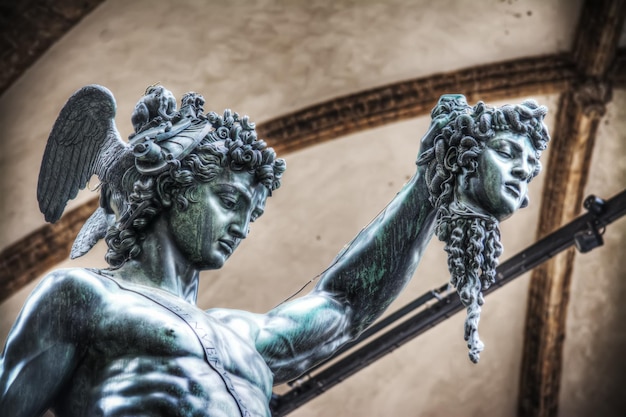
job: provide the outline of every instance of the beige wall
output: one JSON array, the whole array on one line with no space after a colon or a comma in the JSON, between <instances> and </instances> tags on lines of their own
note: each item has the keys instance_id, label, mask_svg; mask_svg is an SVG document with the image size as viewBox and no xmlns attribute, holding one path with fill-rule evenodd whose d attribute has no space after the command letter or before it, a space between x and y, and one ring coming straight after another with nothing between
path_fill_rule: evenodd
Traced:
<instances>
[{"instance_id":1,"label":"beige wall","mask_svg":"<svg viewBox=\"0 0 626 417\"><path fill-rule=\"evenodd\" d=\"M569 50L580 1L424 1L302 2L262 1L256 2L158 1L108 1L104 3L58 43L0 98L0 122L4 136L0 149L0 194L4 195L0 211L0 249L44 223L35 200L36 177L47 135L62 104L73 91L85 84L100 83L111 89L119 101L118 125L124 137L130 130L129 114L146 86L159 80L179 97L190 89L204 94L208 109L220 111L227 106L260 122L329 98L401 80L500 60ZM425 117L374 129L288 155L284 185L268 203L267 214L252 228L252 235L223 270L204 274L199 305L230 307L262 312L276 305L325 268L336 253L389 201L413 171L418 142L429 121ZM478 366L469 363L462 337L463 314L458 314L292 414L296 416L514 416L516 408L528 280L527 275L487 297L480 329L487 347ZM626 407L621 395L626 373L620 357L626 345L625 309L620 302L624 295L624 247L626 223L623 219L607 230L604 247L576 259L566 343L560 416L614 415ZM617 93L599 133L588 190L603 197L616 193L626 185L625 93ZM534 242L543 176L531 184L531 206L503 224L504 260ZM447 280L442 244L433 240L414 280L392 310ZM0 337L2 341L30 287L0 305ZM60 266L102 265L102 244L87 258ZM556 96L539 96L535 99L555 110ZM72 206L94 196L85 191Z\"/></svg>"}]
</instances>

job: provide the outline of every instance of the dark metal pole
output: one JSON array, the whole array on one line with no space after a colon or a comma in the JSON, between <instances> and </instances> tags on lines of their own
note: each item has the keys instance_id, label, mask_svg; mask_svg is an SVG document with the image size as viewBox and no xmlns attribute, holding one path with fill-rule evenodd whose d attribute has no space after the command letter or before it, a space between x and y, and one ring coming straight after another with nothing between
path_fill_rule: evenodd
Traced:
<instances>
[{"instance_id":1,"label":"dark metal pole","mask_svg":"<svg viewBox=\"0 0 626 417\"><path fill-rule=\"evenodd\" d=\"M292 383L296 386L282 396L274 395L271 402L272 415L276 417L285 415L324 392L358 371L461 310L463 306L455 292L451 292L443 297L438 295L447 287L443 286L420 297L377 325L373 326L373 331L366 332L355 342L332 357L327 362L354 345L409 313L433 298L439 298L437 302L365 345L310 378L304 377ZM585 200L584 205L588 212L537 242L498 266L496 271L497 277L496 284L484 291L486 295L573 245L581 252L587 252L602 244L602 228L626 214L626 190L624 190L606 202L592 195Z\"/></svg>"}]
</instances>

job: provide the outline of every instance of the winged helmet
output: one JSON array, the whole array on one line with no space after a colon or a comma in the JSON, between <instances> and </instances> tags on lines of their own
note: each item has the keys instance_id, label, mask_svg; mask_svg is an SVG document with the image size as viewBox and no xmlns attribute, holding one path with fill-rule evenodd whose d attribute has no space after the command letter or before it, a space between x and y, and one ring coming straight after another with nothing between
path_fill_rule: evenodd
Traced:
<instances>
[{"instance_id":1,"label":"winged helmet","mask_svg":"<svg viewBox=\"0 0 626 417\"><path fill-rule=\"evenodd\" d=\"M38 182L37 195L40 209L47 221L53 223L60 218L69 200L76 197L79 190L84 189L94 174L100 181L100 196L99 207L88 219L75 240L70 256L74 258L84 255L105 235L109 226L128 215L126 204L129 191L122 188L122 178L133 164L139 173L145 175L155 175L168 169L168 162L174 159L182 160L211 130L211 122L202 114L204 101L201 95L191 92L183 96L181 110L177 110L176 101L171 92L159 85L150 86L135 107L131 119L135 131L127 142L122 139L115 123L116 102L112 93L105 87L98 85L89 85L80 89L70 97L62 109L49 136L43 158Z\"/></svg>"}]
</instances>

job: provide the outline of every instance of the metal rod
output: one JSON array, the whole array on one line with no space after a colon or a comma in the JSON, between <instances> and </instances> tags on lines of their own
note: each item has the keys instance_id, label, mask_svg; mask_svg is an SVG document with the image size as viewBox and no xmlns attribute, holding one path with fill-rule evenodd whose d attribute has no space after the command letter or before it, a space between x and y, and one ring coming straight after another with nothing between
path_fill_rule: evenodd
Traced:
<instances>
[{"instance_id":1,"label":"metal rod","mask_svg":"<svg viewBox=\"0 0 626 417\"><path fill-rule=\"evenodd\" d=\"M283 416L294 410L393 350L463 309L463 305L456 293L450 293L426 309L417 314L313 376L299 379L295 387L283 395L274 395L271 402L272 416L276 417ZM546 236L501 264L496 270L496 284L484 291L485 295L492 292L571 246L575 244L584 252L577 243L577 238L582 233L587 234L592 228L595 232L626 214L626 190L624 190L606 202L590 195L584 204L588 212L559 229ZM381 322L385 324L372 326L372 331L341 351L342 352L413 311L429 300L435 298L434 291L430 291L407 305ZM443 286L436 290L440 292L447 286ZM337 354L323 363L329 363ZM586 250L594 249L596 245Z\"/></svg>"}]
</instances>

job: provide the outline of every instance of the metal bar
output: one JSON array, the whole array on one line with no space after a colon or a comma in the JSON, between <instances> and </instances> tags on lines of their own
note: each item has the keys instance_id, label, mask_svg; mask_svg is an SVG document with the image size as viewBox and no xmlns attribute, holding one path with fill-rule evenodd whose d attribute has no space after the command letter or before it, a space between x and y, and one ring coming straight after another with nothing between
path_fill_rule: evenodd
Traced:
<instances>
[{"instance_id":1,"label":"metal bar","mask_svg":"<svg viewBox=\"0 0 626 417\"><path fill-rule=\"evenodd\" d=\"M373 362L464 308L455 292L451 293L417 314L313 376L299 379L293 388L282 396L274 395L271 402L272 416L276 417L283 416L294 410ZM497 279L495 284L483 292L487 294L494 291L576 243L578 234L603 228L626 214L626 189L606 202L591 196L585 200L585 206L589 211L561 228L551 233L501 264L496 270ZM423 304L425 300L433 299L432 291L423 295L400 310L404 314L393 314L394 319L398 320ZM380 329L390 324L388 319Z\"/></svg>"}]
</instances>

